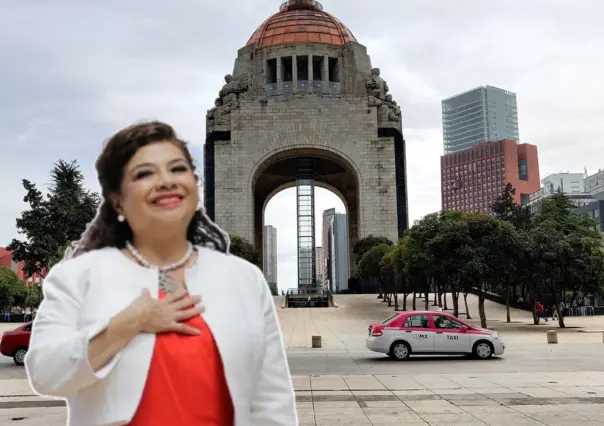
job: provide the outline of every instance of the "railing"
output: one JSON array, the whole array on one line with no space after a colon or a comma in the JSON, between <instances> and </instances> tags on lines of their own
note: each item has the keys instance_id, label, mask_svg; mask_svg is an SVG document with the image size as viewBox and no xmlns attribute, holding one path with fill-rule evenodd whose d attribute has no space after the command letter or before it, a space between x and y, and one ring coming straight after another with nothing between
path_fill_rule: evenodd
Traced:
<instances>
[{"instance_id":1,"label":"railing","mask_svg":"<svg viewBox=\"0 0 604 426\"><path fill-rule=\"evenodd\" d=\"M293 82L291 81L282 81L279 85L279 91L282 93L289 93L293 92Z\"/></svg>"},{"instance_id":2,"label":"railing","mask_svg":"<svg viewBox=\"0 0 604 426\"><path fill-rule=\"evenodd\" d=\"M301 289L293 288L287 290L285 298L286 296L285 306L290 307L328 307L330 302L329 294L322 289Z\"/></svg>"},{"instance_id":3,"label":"railing","mask_svg":"<svg viewBox=\"0 0 604 426\"><path fill-rule=\"evenodd\" d=\"M574 307L567 308L565 316L579 316L604 315L604 306L585 306L585 314L582 314L579 307L573 306ZM484 292L485 299L491 301L504 305L506 304L505 297L496 293ZM531 303L527 302L519 302L511 298L509 302L510 307L528 311L532 311ZM481 292L478 288L472 288L471 293L479 296Z\"/></svg>"},{"instance_id":4,"label":"railing","mask_svg":"<svg viewBox=\"0 0 604 426\"><path fill-rule=\"evenodd\" d=\"M310 90L310 85L308 80L298 80L297 83L297 90L305 92Z\"/></svg>"},{"instance_id":5,"label":"railing","mask_svg":"<svg viewBox=\"0 0 604 426\"><path fill-rule=\"evenodd\" d=\"M566 316L591 316L596 315L596 308L592 306L589 306L581 307L574 306L569 308L566 311ZM600 309L604 310L604 307Z\"/></svg>"},{"instance_id":6,"label":"railing","mask_svg":"<svg viewBox=\"0 0 604 426\"><path fill-rule=\"evenodd\" d=\"M341 87L339 82L327 82L327 84L321 80L313 80L312 82L307 80L298 80L296 86L296 91L299 93L313 93L340 94L340 89ZM294 85L292 81L283 81L278 83L269 83L265 84L265 94L268 96L274 96L284 94L290 94L294 92Z\"/></svg>"}]
</instances>

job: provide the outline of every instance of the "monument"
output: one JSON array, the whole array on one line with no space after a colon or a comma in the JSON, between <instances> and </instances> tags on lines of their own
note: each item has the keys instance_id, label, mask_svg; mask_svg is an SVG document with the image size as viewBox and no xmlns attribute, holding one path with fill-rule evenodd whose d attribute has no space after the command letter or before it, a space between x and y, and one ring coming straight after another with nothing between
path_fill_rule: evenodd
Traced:
<instances>
[{"instance_id":1,"label":"monument","mask_svg":"<svg viewBox=\"0 0 604 426\"><path fill-rule=\"evenodd\" d=\"M232 73L227 75L213 107L207 114L207 132L204 150L205 205L209 216L227 231L251 241L262 252L264 210L269 200L281 190L294 186L298 187L298 208L299 256L305 244L314 246L314 186L325 188L340 196L347 210L351 260L353 242L370 234L387 237L396 242L408 227L405 148L401 111L379 69L373 67L366 50L343 23L325 11L320 3L314 0L290 0L282 4L280 10L265 21L238 52Z\"/></svg>"}]
</instances>

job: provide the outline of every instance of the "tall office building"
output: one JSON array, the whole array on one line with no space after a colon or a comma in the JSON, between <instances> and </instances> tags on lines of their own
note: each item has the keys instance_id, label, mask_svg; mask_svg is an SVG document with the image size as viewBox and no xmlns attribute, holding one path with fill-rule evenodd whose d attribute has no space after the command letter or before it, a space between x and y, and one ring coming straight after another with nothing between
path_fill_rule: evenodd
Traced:
<instances>
[{"instance_id":1,"label":"tall office building","mask_svg":"<svg viewBox=\"0 0 604 426\"><path fill-rule=\"evenodd\" d=\"M276 289L277 287L277 229L271 225L264 225L263 260L263 269L266 280L271 288Z\"/></svg>"},{"instance_id":2,"label":"tall office building","mask_svg":"<svg viewBox=\"0 0 604 426\"><path fill-rule=\"evenodd\" d=\"M317 269L322 267L323 285L326 288L330 288L329 279L330 279L329 270L329 253L330 249L329 238L329 230L333 218L336 213L335 208L331 208L324 211L322 217L322 239L323 257L323 261L321 265L317 264Z\"/></svg>"},{"instance_id":3,"label":"tall office building","mask_svg":"<svg viewBox=\"0 0 604 426\"><path fill-rule=\"evenodd\" d=\"M519 142L518 115L516 97L515 93L487 85L453 96L442 101L442 113L444 148L444 154L460 151L482 143L507 139Z\"/></svg>"},{"instance_id":4,"label":"tall office building","mask_svg":"<svg viewBox=\"0 0 604 426\"><path fill-rule=\"evenodd\" d=\"M529 196L540 188L540 181L538 155L536 146L527 144L518 144L513 140L502 140L478 145L461 151L447 154L441 157L441 198L443 211L451 210L456 211L490 213L490 203L500 196L507 183L511 183L516 190L515 197L516 203L521 204L528 202Z\"/></svg>"},{"instance_id":5,"label":"tall office building","mask_svg":"<svg viewBox=\"0 0 604 426\"><path fill-rule=\"evenodd\" d=\"M316 283L318 289L323 288L323 281L324 259L324 254L323 247L316 247L315 253L316 259Z\"/></svg>"},{"instance_id":6,"label":"tall office building","mask_svg":"<svg viewBox=\"0 0 604 426\"><path fill-rule=\"evenodd\" d=\"M328 237L329 243L329 256L326 261L327 265L329 281L329 288L334 294L348 289L349 268L348 235L347 219L346 214L335 213L332 218L329 227Z\"/></svg>"}]
</instances>

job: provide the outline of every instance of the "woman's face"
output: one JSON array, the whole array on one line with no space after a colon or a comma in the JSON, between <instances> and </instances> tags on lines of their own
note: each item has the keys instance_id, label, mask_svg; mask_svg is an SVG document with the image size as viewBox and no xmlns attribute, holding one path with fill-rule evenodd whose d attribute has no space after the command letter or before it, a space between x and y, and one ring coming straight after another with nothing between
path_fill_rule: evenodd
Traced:
<instances>
[{"instance_id":1,"label":"woman's face","mask_svg":"<svg viewBox=\"0 0 604 426\"><path fill-rule=\"evenodd\" d=\"M178 228L187 228L198 205L199 198L198 193L197 180L190 165L181 149L174 143L168 141L149 144L139 149L124 168L124 175L120 194L112 200L116 211L124 217L135 235L150 232L157 233L162 231L173 232Z\"/></svg>"}]
</instances>

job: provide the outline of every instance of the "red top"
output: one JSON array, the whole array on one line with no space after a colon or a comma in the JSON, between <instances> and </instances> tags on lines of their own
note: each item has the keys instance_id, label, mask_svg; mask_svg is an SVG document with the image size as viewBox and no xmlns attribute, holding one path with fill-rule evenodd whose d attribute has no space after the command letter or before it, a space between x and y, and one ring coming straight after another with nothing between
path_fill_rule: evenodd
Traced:
<instances>
[{"instance_id":1,"label":"red top","mask_svg":"<svg viewBox=\"0 0 604 426\"><path fill-rule=\"evenodd\" d=\"M540 313L541 311L542 313L543 307L539 302L536 302L536 312Z\"/></svg>"},{"instance_id":2,"label":"red top","mask_svg":"<svg viewBox=\"0 0 604 426\"><path fill-rule=\"evenodd\" d=\"M234 410L225 377L221 358L210 330L202 317L198 316L188 320L186 324L202 330L199 336L191 336L172 333L158 334L147 379L140 403L130 426L163 426L168 425L191 426L234 426ZM162 298L166 295L160 291L159 297Z\"/></svg>"}]
</instances>

